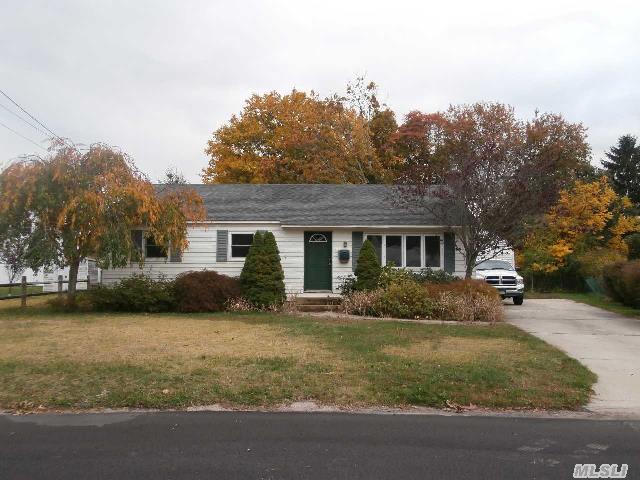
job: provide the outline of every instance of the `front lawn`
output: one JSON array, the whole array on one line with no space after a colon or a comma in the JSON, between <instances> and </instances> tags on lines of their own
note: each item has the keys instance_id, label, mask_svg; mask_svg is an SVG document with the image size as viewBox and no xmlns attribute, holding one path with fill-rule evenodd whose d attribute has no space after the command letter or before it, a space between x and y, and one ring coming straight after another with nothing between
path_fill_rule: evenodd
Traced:
<instances>
[{"instance_id":1,"label":"front lawn","mask_svg":"<svg viewBox=\"0 0 640 480\"><path fill-rule=\"evenodd\" d=\"M382 321L354 321L319 319L272 314L199 314L195 315L73 314L51 313L39 302L23 311L10 305L0 309L0 406L7 409L115 407L182 407L220 403L227 406L270 406L306 399L337 406L396 406L421 405L443 407L449 402L490 407L576 409L587 402L595 376L576 361L556 349L510 325L429 325Z\"/></svg>"},{"instance_id":2,"label":"front lawn","mask_svg":"<svg viewBox=\"0 0 640 480\"><path fill-rule=\"evenodd\" d=\"M0 299L7 297L19 297L21 294L21 286L15 286L13 287L0 287ZM27 294L41 293L44 287L41 286L27 286Z\"/></svg>"}]
</instances>

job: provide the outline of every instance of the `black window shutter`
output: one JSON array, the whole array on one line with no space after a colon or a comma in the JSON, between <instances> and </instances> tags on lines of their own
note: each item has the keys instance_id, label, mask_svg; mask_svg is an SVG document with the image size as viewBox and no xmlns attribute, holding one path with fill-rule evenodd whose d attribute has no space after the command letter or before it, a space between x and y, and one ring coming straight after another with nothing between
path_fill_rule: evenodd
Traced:
<instances>
[{"instance_id":1,"label":"black window shutter","mask_svg":"<svg viewBox=\"0 0 640 480\"><path fill-rule=\"evenodd\" d=\"M227 262L228 246L228 230L217 230L216 249L216 262Z\"/></svg>"},{"instance_id":2,"label":"black window shutter","mask_svg":"<svg viewBox=\"0 0 640 480\"><path fill-rule=\"evenodd\" d=\"M449 273L455 273L455 234L451 232L445 232L444 235L444 270Z\"/></svg>"},{"instance_id":3,"label":"black window shutter","mask_svg":"<svg viewBox=\"0 0 640 480\"><path fill-rule=\"evenodd\" d=\"M363 232L357 232L353 231L352 234L352 270L355 271L357 266L357 262L362 245L363 241Z\"/></svg>"},{"instance_id":4,"label":"black window shutter","mask_svg":"<svg viewBox=\"0 0 640 480\"><path fill-rule=\"evenodd\" d=\"M131 233L132 241L134 245L134 248L139 252L137 253L142 254L143 244L143 231L141 230L133 230Z\"/></svg>"}]
</instances>

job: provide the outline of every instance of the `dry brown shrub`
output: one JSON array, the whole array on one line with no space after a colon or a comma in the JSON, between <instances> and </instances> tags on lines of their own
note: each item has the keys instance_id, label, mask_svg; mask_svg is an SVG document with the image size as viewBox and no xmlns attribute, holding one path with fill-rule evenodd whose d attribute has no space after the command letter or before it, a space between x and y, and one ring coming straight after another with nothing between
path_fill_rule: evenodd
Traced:
<instances>
[{"instance_id":1,"label":"dry brown shrub","mask_svg":"<svg viewBox=\"0 0 640 480\"><path fill-rule=\"evenodd\" d=\"M377 311L376 306L383 292L382 288L371 291L354 291L343 299L342 307L343 307L345 313L364 316L368 315L373 316L381 316L379 311Z\"/></svg>"},{"instance_id":2,"label":"dry brown shrub","mask_svg":"<svg viewBox=\"0 0 640 480\"><path fill-rule=\"evenodd\" d=\"M190 272L179 275L174 282L174 287L175 299L177 303L177 309L182 312L212 312L223 311L229 299L235 298L240 296L240 286L238 280L216 272L206 271Z\"/></svg>"}]
</instances>

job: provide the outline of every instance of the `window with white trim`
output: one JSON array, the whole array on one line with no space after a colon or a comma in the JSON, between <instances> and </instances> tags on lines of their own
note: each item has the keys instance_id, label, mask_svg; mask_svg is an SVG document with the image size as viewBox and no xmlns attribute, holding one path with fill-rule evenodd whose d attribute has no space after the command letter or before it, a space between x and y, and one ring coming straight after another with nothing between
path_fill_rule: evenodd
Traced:
<instances>
[{"instance_id":1,"label":"window with white trim","mask_svg":"<svg viewBox=\"0 0 640 480\"><path fill-rule=\"evenodd\" d=\"M399 267L403 266L402 253L402 243L403 238L402 235L385 235L385 264Z\"/></svg>"},{"instance_id":2,"label":"window with white trim","mask_svg":"<svg viewBox=\"0 0 640 480\"><path fill-rule=\"evenodd\" d=\"M326 235L317 233L310 236L308 243L327 243L327 239Z\"/></svg>"},{"instance_id":3,"label":"window with white trim","mask_svg":"<svg viewBox=\"0 0 640 480\"><path fill-rule=\"evenodd\" d=\"M418 235L406 235L405 238L405 267L422 267L422 236Z\"/></svg>"},{"instance_id":4,"label":"window with white trim","mask_svg":"<svg viewBox=\"0 0 640 480\"><path fill-rule=\"evenodd\" d=\"M158 244L152 235L148 234L145 237L145 258L168 258L168 252L166 248L162 245Z\"/></svg>"},{"instance_id":5,"label":"window with white trim","mask_svg":"<svg viewBox=\"0 0 640 480\"><path fill-rule=\"evenodd\" d=\"M440 242L440 236L430 235L432 236L425 236L424 239L425 248L424 249L425 255L425 259L424 266L426 267L437 268L441 267Z\"/></svg>"},{"instance_id":6,"label":"window with white trim","mask_svg":"<svg viewBox=\"0 0 640 480\"><path fill-rule=\"evenodd\" d=\"M365 239L369 240L373 245L376 251L378 260L381 265L393 265L397 267L422 268L442 268L442 235L408 234L365 234Z\"/></svg>"},{"instance_id":7,"label":"window with white trim","mask_svg":"<svg viewBox=\"0 0 640 480\"><path fill-rule=\"evenodd\" d=\"M230 238L230 255L232 259L244 259L247 255L250 247L253 241L254 233L231 233Z\"/></svg>"}]
</instances>

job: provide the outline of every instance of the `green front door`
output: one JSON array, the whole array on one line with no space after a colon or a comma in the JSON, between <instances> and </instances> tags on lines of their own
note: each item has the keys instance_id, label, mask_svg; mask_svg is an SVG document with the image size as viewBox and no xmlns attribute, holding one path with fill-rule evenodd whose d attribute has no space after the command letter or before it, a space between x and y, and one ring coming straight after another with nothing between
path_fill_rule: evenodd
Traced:
<instances>
[{"instance_id":1,"label":"green front door","mask_svg":"<svg viewBox=\"0 0 640 480\"><path fill-rule=\"evenodd\" d=\"M304 290L307 291L319 290L332 291L332 283L331 232L304 232Z\"/></svg>"}]
</instances>

